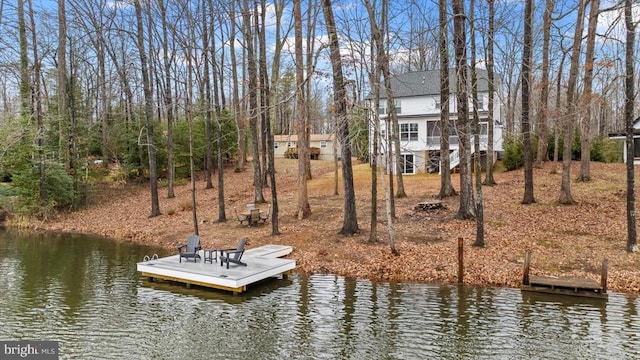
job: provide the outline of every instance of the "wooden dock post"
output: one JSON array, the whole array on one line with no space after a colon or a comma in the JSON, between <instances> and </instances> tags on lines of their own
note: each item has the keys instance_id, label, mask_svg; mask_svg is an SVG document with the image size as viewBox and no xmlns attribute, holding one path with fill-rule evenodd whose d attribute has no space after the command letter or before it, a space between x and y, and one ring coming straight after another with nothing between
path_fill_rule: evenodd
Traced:
<instances>
[{"instance_id":1,"label":"wooden dock post","mask_svg":"<svg viewBox=\"0 0 640 360\"><path fill-rule=\"evenodd\" d=\"M463 284L464 280L463 281L464 275L464 265L463 260L464 262L463 253L464 253L463 246L463 238L459 236L458 241L458 284Z\"/></svg>"},{"instance_id":2,"label":"wooden dock post","mask_svg":"<svg viewBox=\"0 0 640 360\"><path fill-rule=\"evenodd\" d=\"M605 294L607 293L608 263L608 259L604 258L602 263L601 274L601 281L602 293Z\"/></svg>"},{"instance_id":3,"label":"wooden dock post","mask_svg":"<svg viewBox=\"0 0 640 360\"><path fill-rule=\"evenodd\" d=\"M524 285L528 285L530 284L529 279L529 274L530 264L531 254L530 250L526 250L525 253L524 263L522 284Z\"/></svg>"}]
</instances>

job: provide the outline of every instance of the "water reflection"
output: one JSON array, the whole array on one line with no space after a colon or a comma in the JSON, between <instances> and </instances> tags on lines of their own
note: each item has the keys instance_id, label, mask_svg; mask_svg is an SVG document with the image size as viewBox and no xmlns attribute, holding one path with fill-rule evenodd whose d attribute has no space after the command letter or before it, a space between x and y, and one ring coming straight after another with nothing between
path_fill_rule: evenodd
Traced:
<instances>
[{"instance_id":1,"label":"water reflection","mask_svg":"<svg viewBox=\"0 0 640 360\"><path fill-rule=\"evenodd\" d=\"M640 358L640 321L637 297L611 294L608 302L528 293L508 289L444 286L404 283L381 283L331 276L298 274L289 280L267 281L240 295L162 282L151 282L139 276L134 265L145 256L161 250L78 235L24 235L0 232L0 339L59 340L62 358L139 359L225 358L237 359L418 359L503 358L507 359L626 358Z\"/></svg>"}]
</instances>

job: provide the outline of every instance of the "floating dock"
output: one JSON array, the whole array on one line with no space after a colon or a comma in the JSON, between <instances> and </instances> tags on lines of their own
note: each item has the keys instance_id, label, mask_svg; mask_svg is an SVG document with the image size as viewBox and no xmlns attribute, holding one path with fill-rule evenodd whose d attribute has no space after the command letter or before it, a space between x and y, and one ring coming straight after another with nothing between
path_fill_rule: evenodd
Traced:
<instances>
[{"instance_id":1,"label":"floating dock","mask_svg":"<svg viewBox=\"0 0 640 360\"><path fill-rule=\"evenodd\" d=\"M528 250L525 254L522 287L522 291L531 291L535 292L566 295L602 299L608 299L607 288L608 260L604 259L602 264L601 273L601 282L599 283L591 279L579 278L563 278L536 276L530 276L529 271L531 254Z\"/></svg>"},{"instance_id":2,"label":"floating dock","mask_svg":"<svg viewBox=\"0 0 640 360\"><path fill-rule=\"evenodd\" d=\"M231 264L229 270L218 262L204 263L204 250L199 251L201 257L197 262L189 261L179 261L179 256L175 255L137 263L137 271L141 272L141 275L150 279L159 279L230 291L240 293L246 290L247 286L270 277L285 276L296 268L296 261L291 259L282 259L281 257L288 255L293 251L291 246L269 244L259 247L245 250L241 260L248 265L246 266Z\"/></svg>"}]
</instances>

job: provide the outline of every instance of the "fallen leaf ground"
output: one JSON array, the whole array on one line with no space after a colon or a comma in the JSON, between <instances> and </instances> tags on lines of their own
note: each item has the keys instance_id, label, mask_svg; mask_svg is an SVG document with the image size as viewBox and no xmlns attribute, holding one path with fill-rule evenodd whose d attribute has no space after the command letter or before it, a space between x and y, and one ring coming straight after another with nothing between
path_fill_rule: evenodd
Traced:
<instances>
[{"instance_id":1,"label":"fallen leaf ground","mask_svg":"<svg viewBox=\"0 0 640 360\"><path fill-rule=\"evenodd\" d=\"M558 204L562 164L546 163L542 169L534 169L535 205L522 205L524 182L523 170L495 174L497 186L483 188L486 247L472 247L476 231L475 221L454 220L459 204L459 197L444 198L445 208L431 211L413 210L419 202L432 199L438 194L440 179L437 174L421 174L403 177L408 198L396 199L395 243L400 255L392 255L389 244L382 186L379 182L377 242L369 244L371 192L371 170L366 163L354 167L358 222L362 232L352 237L341 236L343 198L341 178L338 183L340 195L334 195L334 166L332 162L312 161L313 178L308 185L312 215L300 221L296 216L297 182L297 160L280 159L276 161L280 235L273 236L271 223L256 227L241 226L236 219L233 208L240 210L253 200L251 165L245 172L235 173L231 169L225 174L226 222L218 222L217 189L204 189L204 179L198 179L196 189L199 232L205 247L234 247L238 238L248 236L250 248L269 243L292 245L294 250L290 257L297 260L298 270L311 273L327 273L380 280L409 281L432 283L455 283L457 279L457 238L464 238L464 280L467 284L519 287L521 283L524 253L528 249L532 251L531 275L586 277L599 281L602 260L608 258L609 290L630 293L640 293L640 254L626 253L626 187L625 164L591 163L591 182L572 182L572 194L577 203L570 206ZM100 186L92 191L87 208L70 214L64 214L39 226L47 230L95 234L121 240L156 245L172 250L194 231L190 188L189 184L176 186L174 199L166 199L166 188L160 188L161 216L150 218L150 193L145 185L116 185L112 183ZM579 163L574 163L571 178L577 178ZM458 176L453 174L454 188L459 189ZM264 199L272 199L269 190L264 189Z\"/></svg>"}]
</instances>

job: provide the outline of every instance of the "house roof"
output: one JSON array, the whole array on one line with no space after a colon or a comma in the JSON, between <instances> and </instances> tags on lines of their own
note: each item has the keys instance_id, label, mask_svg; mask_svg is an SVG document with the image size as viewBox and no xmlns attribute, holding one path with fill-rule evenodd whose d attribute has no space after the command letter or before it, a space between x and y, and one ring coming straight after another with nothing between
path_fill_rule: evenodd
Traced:
<instances>
[{"instance_id":1,"label":"house roof","mask_svg":"<svg viewBox=\"0 0 640 360\"><path fill-rule=\"evenodd\" d=\"M615 138L619 139L627 137L626 136L626 129L618 132L612 132L608 134L609 139L610 138ZM633 132L634 136L640 135L640 116L633 121Z\"/></svg>"},{"instance_id":2,"label":"house roof","mask_svg":"<svg viewBox=\"0 0 640 360\"><path fill-rule=\"evenodd\" d=\"M406 97L432 95L436 95L440 94L440 69L434 70L418 71L392 75L392 80L391 82L394 98ZM478 84L477 91L484 92L488 91L488 74L486 69L476 69L478 80ZM450 92L455 93L457 88L456 84L457 78L455 69L450 69L449 74ZM380 99L386 98L386 91L382 85L380 91ZM470 82L470 75L468 72L467 76Z\"/></svg>"}]
</instances>

